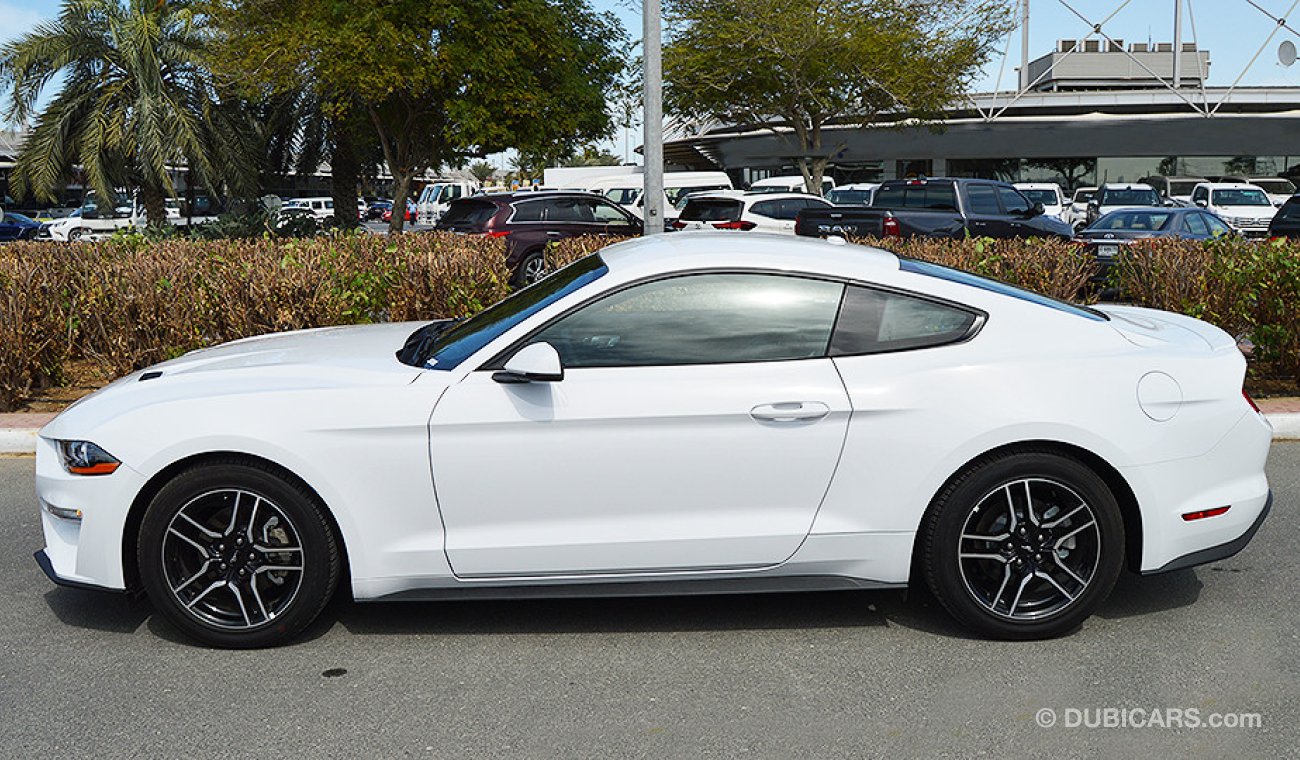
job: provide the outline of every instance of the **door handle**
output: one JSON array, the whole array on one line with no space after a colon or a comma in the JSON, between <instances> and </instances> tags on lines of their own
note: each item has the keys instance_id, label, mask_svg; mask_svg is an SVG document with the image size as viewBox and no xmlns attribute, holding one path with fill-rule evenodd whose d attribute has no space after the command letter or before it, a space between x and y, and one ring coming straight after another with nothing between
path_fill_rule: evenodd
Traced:
<instances>
[{"instance_id":1,"label":"door handle","mask_svg":"<svg viewBox=\"0 0 1300 760\"><path fill-rule=\"evenodd\" d=\"M750 416L756 420L762 421L781 422L814 421L826 417L830 410L829 406L825 403L812 401L802 402L782 402L758 405L751 409Z\"/></svg>"}]
</instances>

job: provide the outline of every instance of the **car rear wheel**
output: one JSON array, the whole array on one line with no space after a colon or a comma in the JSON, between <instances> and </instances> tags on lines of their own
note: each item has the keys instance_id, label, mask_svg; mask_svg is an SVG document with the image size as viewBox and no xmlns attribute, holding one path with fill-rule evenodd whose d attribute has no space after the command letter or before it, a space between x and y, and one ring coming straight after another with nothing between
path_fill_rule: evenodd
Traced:
<instances>
[{"instance_id":1,"label":"car rear wheel","mask_svg":"<svg viewBox=\"0 0 1300 760\"><path fill-rule=\"evenodd\" d=\"M922 563L929 586L948 611L959 621L985 635L1007 639L1047 638L1067 633L1083 622L1109 596L1121 570L1125 537L1118 503L1103 479L1079 461L1048 452L1016 452L984 460L954 479L937 497L922 528Z\"/></svg>"},{"instance_id":2,"label":"car rear wheel","mask_svg":"<svg viewBox=\"0 0 1300 760\"><path fill-rule=\"evenodd\" d=\"M81 228L75 228L70 230L68 234L68 241L80 241L84 234L84 230Z\"/></svg>"},{"instance_id":3,"label":"car rear wheel","mask_svg":"<svg viewBox=\"0 0 1300 760\"><path fill-rule=\"evenodd\" d=\"M204 643L217 647L248 648L278 645L296 636L319 615L337 587L341 563L337 542L319 504L309 491L253 464L233 461L185 471L162 488L152 501L142 522L138 547L138 564L145 589L153 605L183 632Z\"/></svg>"},{"instance_id":4,"label":"car rear wheel","mask_svg":"<svg viewBox=\"0 0 1300 760\"><path fill-rule=\"evenodd\" d=\"M534 283L544 278L547 273L545 258L541 250L526 255L516 271L513 284L517 287L523 287Z\"/></svg>"}]
</instances>

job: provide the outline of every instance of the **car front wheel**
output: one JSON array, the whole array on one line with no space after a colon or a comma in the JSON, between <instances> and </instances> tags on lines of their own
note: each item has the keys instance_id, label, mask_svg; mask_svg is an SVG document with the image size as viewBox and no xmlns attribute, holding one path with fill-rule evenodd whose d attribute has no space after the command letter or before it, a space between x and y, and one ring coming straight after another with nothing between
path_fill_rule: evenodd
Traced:
<instances>
[{"instance_id":1,"label":"car front wheel","mask_svg":"<svg viewBox=\"0 0 1300 760\"><path fill-rule=\"evenodd\" d=\"M1109 596L1121 570L1125 540L1123 522L1116 499L1104 481L1095 472L1077 460L1047 452L1017 452L979 462L949 483L936 499L923 526L921 559L929 586L947 610L962 623L985 635L1007 639L1049 638L1069 632L1083 622Z\"/></svg>"},{"instance_id":2,"label":"car front wheel","mask_svg":"<svg viewBox=\"0 0 1300 760\"><path fill-rule=\"evenodd\" d=\"M230 648L252 648L282 644L297 635L318 616L337 588L341 562L337 542L316 498L304 487L287 481L270 470L249 462L232 461L185 471L163 487L153 499L142 522L138 547L138 564L144 586L153 606L186 634L208 645Z\"/></svg>"}]
</instances>

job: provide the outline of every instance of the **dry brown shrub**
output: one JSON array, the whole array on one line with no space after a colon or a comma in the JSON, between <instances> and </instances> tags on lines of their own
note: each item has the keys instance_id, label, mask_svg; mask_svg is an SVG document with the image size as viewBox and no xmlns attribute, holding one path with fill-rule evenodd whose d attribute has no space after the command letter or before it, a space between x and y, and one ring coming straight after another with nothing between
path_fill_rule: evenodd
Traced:
<instances>
[{"instance_id":1,"label":"dry brown shrub","mask_svg":"<svg viewBox=\"0 0 1300 760\"><path fill-rule=\"evenodd\" d=\"M62 292L60 278L52 275L58 268L58 262L39 254L39 245L15 244L0 248L0 412L13 410L29 392L50 387L61 381L67 352L68 308L67 296Z\"/></svg>"}]
</instances>

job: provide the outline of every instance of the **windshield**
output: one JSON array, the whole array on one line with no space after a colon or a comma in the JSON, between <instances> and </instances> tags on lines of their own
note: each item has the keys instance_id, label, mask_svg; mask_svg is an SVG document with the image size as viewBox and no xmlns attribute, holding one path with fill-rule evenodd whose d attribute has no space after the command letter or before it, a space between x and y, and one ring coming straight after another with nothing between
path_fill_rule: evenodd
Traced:
<instances>
[{"instance_id":1,"label":"windshield","mask_svg":"<svg viewBox=\"0 0 1300 760\"><path fill-rule=\"evenodd\" d=\"M1161 202L1157 192L1153 189L1107 189L1102 191L1100 203L1103 206L1160 206Z\"/></svg>"},{"instance_id":2,"label":"windshield","mask_svg":"<svg viewBox=\"0 0 1300 760\"><path fill-rule=\"evenodd\" d=\"M1094 198L1097 192L1095 188L1090 189L1081 189L1077 190L1073 198L1073 202L1079 204L1086 204Z\"/></svg>"},{"instance_id":3,"label":"windshield","mask_svg":"<svg viewBox=\"0 0 1300 760\"><path fill-rule=\"evenodd\" d=\"M1213 190L1212 197L1212 204L1218 206L1255 206L1259 207L1272 206L1271 202L1262 190L1251 188L1234 189Z\"/></svg>"},{"instance_id":4,"label":"windshield","mask_svg":"<svg viewBox=\"0 0 1300 760\"><path fill-rule=\"evenodd\" d=\"M640 194L641 190L637 188L613 188L605 192L605 197L615 203L621 205L630 205L634 203Z\"/></svg>"},{"instance_id":5,"label":"windshield","mask_svg":"<svg viewBox=\"0 0 1300 760\"><path fill-rule=\"evenodd\" d=\"M720 190L727 190L731 189L728 185L716 184L708 184L704 185L676 187L674 188L666 188L665 192L671 205L680 209L683 203L683 199L692 194L696 193Z\"/></svg>"},{"instance_id":6,"label":"windshield","mask_svg":"<svg viewBox=\"0 0 1300 760\"><path fill-rule=\"evenodd\" d=\"M1089 229L1102 230L1161 231L1168 228L1174 215L1172 212L1155 211L1147 212L1122 211L1109 214L1101 218Z\"/></svg>"},{"instance_id":7,"label":"windshield","mask_svg":"<svg viewBox=\"0 0 1300 760\"><path fill-rule=\"evenodd\" d=\"M579 260L452 327L438 337L424 365L427 369L450 370L506 332L551 304L603 276L609 270L597 253Z\"/></svg>"},{"instance_id":8,"label":"windshield","mask_svg":"<svg viewBox=\"0 0 1300 760\"><path fill-rule=\"evenodd\" d=\"M1019 189L1021 194L1033 203L1040 203L1045 206L1051 206L1060 205L1060 201L1055 191L1048 189Z\"/></svg>"},{"instance_id":9,"label":"windshield","mask_svg":"<svg viewBox=\"0 0 1300 760\"><path fill-rule=\"evenodd\" d=\"M1178 181L1170 180L1168 194L1171 196L1190 196L1195 186L1200 181L1196 180L1190 180Z\"/></svg>"}]
</instances>

